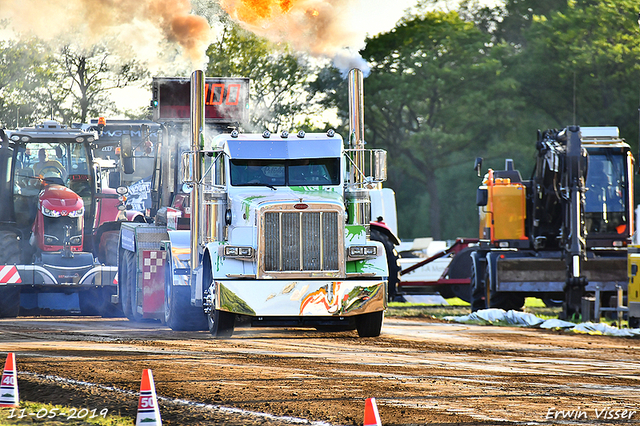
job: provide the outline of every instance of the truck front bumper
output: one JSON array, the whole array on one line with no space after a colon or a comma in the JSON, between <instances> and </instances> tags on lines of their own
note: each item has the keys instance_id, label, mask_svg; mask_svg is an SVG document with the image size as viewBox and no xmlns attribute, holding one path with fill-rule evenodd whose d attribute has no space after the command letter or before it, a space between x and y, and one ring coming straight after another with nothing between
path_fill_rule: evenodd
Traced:
<instances>
[{"instance_id":1,"label":"truck front bumper","mask_svg":"<svg viewBox=\"0 0 640 426\"><path fill-rule=\"evenodd\" d=\"M329 316L333 317L337 316L344 317L385 310L387 306L387 281L382 279L372 280L347 280L343 281L313 280L286 281L282 280L216 280L214 286L216 294L215 301L216 309L243 315L256 316L311 316L318 317Z\"/></svg>"}]
</instances>

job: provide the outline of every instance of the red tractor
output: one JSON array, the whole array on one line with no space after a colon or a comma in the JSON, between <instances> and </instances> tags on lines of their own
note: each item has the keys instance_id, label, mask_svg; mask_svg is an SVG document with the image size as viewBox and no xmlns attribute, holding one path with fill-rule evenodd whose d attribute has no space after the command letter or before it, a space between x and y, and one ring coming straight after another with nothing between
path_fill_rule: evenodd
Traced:
<instances>
[{"instance_id":1,"label":"red tractor","mask_svg":"<svg viewBox=\"0 0 640 426\"><path fill-rule=\"evenodd\" d=\"M111 295L117 294L117 283L113 283L117 272L116 260L107 254L117 252L119 227L117 223L122 217L117 194L112 190L108 193L102 191L98 166L94 165L91 150L95 134L65 127L54 121L45 121L42 125L10 131L0 130L0 175L6 178L0 184L0 317L14 317L19 314L22 302L30 307L56 309L47 305L47 299L54 300L63 295L76 295L78 307L82 314L110 316L117 314L116 305L111 303Z\"/></svg>"}]
</instances>

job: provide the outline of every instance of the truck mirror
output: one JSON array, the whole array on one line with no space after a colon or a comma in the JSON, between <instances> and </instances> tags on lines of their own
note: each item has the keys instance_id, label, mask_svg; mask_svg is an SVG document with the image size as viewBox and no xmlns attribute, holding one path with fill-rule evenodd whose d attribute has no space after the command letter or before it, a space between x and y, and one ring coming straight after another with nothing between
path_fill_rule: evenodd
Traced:
<instances>
[{"instance_id":1,"label":"truck mirror","mask_svg":"<svg viewBox=\"0 0 640 426\"><path fill-rule=\"evenodd\" d=\"M478 177L482 176L481 175L481 171L483 159L482 157L478 157L475 159L474 170L476 170Z\"/></svg>"},{"instance_id":2,"label":"truck mirror","mask_svg":"<svg viewBox=\"0 0 640 426\"><path fill-rule=\"evenodd\" d=\"M182 183L192 184L194 183L195 175L193 168L194 160L194 156L197 154L193 152L184 152L182 155Z\"/></svg>"},{"instance_id":3,"label":"truck mirror","mask_svg":"<svg viewBox=\"0 0 640 426\"><path fill-rule=\"evenodd\" d=\"M133 150L131 138L130 134L123 134L121 141L121 158L124 174L133 174L135 170L134 163Z\"/></svg>"},{"instance_id":4,"label":"truck mirror","mask_svg":"<svg viewBox=\"0 0 640 426\"><path fill-rule=\"evenodd\" d=\"M379 182L386 181L387 177L387 152L383 150L376 150L374 153L374 159L375 163L374 170L374 180Z\"/></svg>"}]
</instances>

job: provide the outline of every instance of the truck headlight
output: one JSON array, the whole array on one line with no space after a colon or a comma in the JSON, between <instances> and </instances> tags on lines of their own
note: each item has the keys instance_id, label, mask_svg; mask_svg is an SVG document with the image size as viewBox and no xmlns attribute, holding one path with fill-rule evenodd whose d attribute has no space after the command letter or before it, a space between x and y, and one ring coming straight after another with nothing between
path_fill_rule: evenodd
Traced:
<instances>
[{"instance_id":1,"label":"truck headlight","mask_svg":"<svg viewBox=\"0 0 640 426\"><path fill-rule=\"evenodd\" d=\"M350 246L348 253L350 258L377 257L377 246Z\"/></svg>"},{"instance_id":2,"label":"truck headlight","mask_svg":"<svg viewBox=\"0 0 640 426\"><path fill-rule=\"evenodd\" d=\"M224 256L234 258L249 258L253 257L253 247L225 246L224 251Z\"/></svg>"}]
</instances>

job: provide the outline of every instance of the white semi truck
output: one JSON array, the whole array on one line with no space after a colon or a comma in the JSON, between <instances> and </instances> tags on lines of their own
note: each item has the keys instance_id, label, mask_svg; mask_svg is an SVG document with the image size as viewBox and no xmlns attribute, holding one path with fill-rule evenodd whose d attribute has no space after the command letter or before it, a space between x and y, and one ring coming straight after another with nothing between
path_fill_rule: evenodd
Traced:
<instances>
[{"instance_id":1,"label":"white semi truck","mask_svg":"<svg viewBox=\"0 0 640 426\"><path fill-rule=\"evenodd\" d=\"M371 206L369 192L379 187L386 178L386 151L364 149L362 72L353 69L349 74L350 120L349 148L341 137L331 130L326 133L241 134L237 130L209 137L205 134L207 105L226 103L223 86L214 99L213 86L207 91L202 71L193 72L191 80L190 149L178 156L172 153L173 160L182 160L174 187L186 189L190 203L181 209L174 206L160 209L154 225L137 223L124 224L121 231L119 253L119 302L130 319L159 318L174 330L207 329L216 337L229 337L239 316L248 318L253 326L300 326L333 330L356 329L361 337L379 336L387 304L388 267L384 244L370 239ZM161 92L157 99L161 109L163 100ZM170 150L163 148L163 158Z\"/></svg>"}]
</instances>

